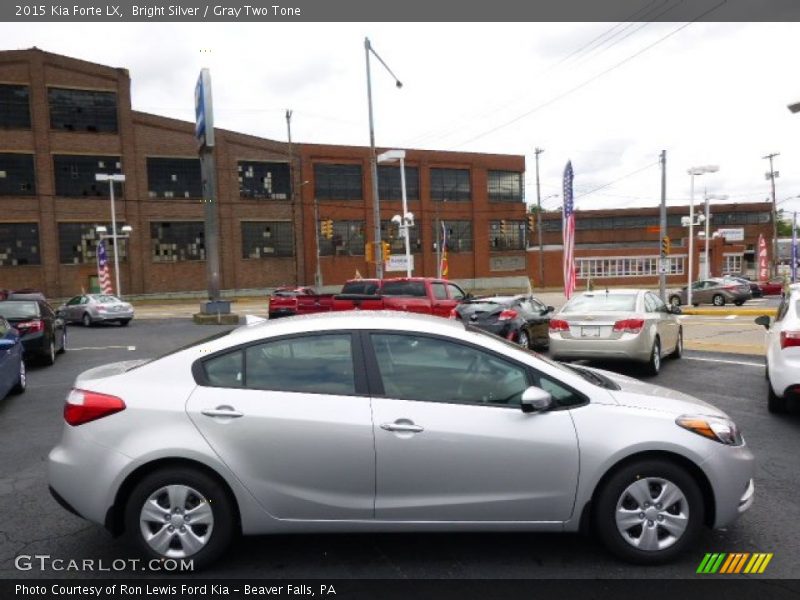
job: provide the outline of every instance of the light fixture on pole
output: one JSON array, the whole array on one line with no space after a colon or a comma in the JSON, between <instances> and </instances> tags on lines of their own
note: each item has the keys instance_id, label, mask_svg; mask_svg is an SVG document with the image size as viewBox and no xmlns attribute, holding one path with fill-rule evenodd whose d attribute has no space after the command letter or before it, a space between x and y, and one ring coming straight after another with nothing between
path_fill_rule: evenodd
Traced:
<instances>
[{"instance_id":1,"label":"light fixture on pole","mask_svg":"<svg viewBox=\"0 0 800 600\"><path fill-rule=\"evenodd\" d=\"M728 195L724 194L709 194L705 193L705 225L704 258L704 273L703 277L706 279L710 277L709 252L710 233L709 231L710 223L709 200L718 200L723 201L728 199Z\"/></svg>"},{"instance_id":2,"label":"light fixture on pole","mask_svg":"<svg viewBox=\"0 0 800 600\"><path fill-rule=\"evenodd\" d=\"M690 193L690 213L688 221L689 231L688 264L687 291L687 304L692 305L693 264L694 247L693 243L694 211L694 177L700 175L717 172L720 168L715 165L704 165L706 166L692 167L686 172L691 176Z\"/></svg>"},{"instance_id":3,"label":"light fixture on pole","mask_svg":"<svg viewBox=\"0 0 800 600\"><path fill-rule=\"evenodd\" d=\"M373 198L374 242L374 257L376 264L376 275L379 279L383 277L380 209L377 175L377 161L375 143L372 99L371 90L370 53L375 56L394 79L397 88L402 88L402 83L375 51L372 47L369 38L365 38L364 42L366 61L367 87L370 137L370 160Z\"/></svg>"},{"instance_id":4,"label":"light fixture on pole","mask_svg":"<svg viewBox=\"0 0 800 600\"><path fill-rule=\"evenodd\" d=\"M119 255L117 242L117 238L123 236L118 236L116 223L115 208L114 183L121 183L125 181L125 175L121 174L111 174L99 173L95 175L96 182L109 182L112 223L112 233L109 237L113 240L116 290L117 295L121 298L122 296L120 285L119 264Z\"/></svg>"},{"instance_id":5,"label":"light fixture on pole","mask_svg":"<svg viewBox=\"0 0 800 600\"><path fill-rule=\"evenodd\" d=\"M401 187L402 209L402 215L395 215L391 220L398 225L400 234L404 239L405 246L406 272L408 277L412 276L413 267L410 246L409 228L414 225L414 215L408 211L405 172L404 162L406 153L405 150L388 150L377 157L377 163L390 163L399 160L400 167Z\"/></svg>"}]
</instances>

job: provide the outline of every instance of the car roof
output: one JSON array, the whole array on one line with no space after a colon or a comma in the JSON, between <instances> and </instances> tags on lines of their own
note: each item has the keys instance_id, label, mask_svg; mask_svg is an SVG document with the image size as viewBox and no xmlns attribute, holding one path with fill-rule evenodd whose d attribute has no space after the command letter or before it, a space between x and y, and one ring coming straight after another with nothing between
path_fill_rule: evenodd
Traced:
<instances>
[{"instance_id":1,"label":"car roof","mask_svg":"<svg viewBox=\"0 0 800 600\"><path fill-rule=\"evenodd\" d=\"M616 294L623 295L633 295L650 291L643 289L621 288L615 289L601 289L590 291L584 291L579 295L588 296L594 296L600 294L605 294L612 295Z\"/></svg>"}]
</instances>

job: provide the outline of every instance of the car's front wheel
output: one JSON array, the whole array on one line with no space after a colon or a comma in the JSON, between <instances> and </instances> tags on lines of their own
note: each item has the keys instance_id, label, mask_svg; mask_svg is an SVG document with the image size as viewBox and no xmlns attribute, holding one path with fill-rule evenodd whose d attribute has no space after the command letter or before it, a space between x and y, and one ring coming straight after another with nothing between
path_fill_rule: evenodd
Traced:
<instances>
[{"instance_id":1,"label":"car's front wheel","mask_svg":"<svg viewBox=\"0 0 800 600\"><path fill-rule=\"evenodd\" d=\"M660 342L658 338L656 338L653 345L648 363L647 364L647 371L652 375L658 375L660 371L661 363L661 353Z\"/></svg>"},{"instance_id":2,"label":"car's front wheel","mask_svg":"<svg viewBox=\"0 0 800 600\"><path fill-rule=\"evenodd\" d=\"M682 328L679 328L675 349L671 355L672 358L677 359L681 359L683 352L683 333Z\"/></svg>"},{"instance_id":3,"label":"car's front wheel","mask_svg":"<svg viewBox=\"0 0 800 600\"><path fill-rule=\"evenodd\" d=\"M519 330L518 337L518 344L522 347L526 349L530 348L530 338L528 333L524 328Z\"/></svg>"},{"instance_id":4,"label":"car's front wheel","mask_svg":"<svg viewBox=\"0 0 800 600\"><path fill-rule=\"evenodd\" d=\"M698 535L704 520L704 505L700 488L692 476L683 468L667 460L652 459L637 461L621 468L611 476L600 491L595 512L595 524L600 537L610 551L625 560L641 564L658 564L674 559L688 548Z\"/></svg>"},{"instance_id":5,"label":"car's front wheel","mask_svg":"<svg viewBox=\"0 0 800 600\"><path fill-rule=\"evenodd\" d=\"M12 388L11 393L16 394L20 394L25 392L27 385L27 377L25 363L21 358L19 369L18 380L15 386Z\"/></svg>"},{"instance_id":6,"label":"car's front wheel","mask_svg":"<svg viewBox=\"0 0 800 600\"><path fill-rule=\"evenodd\" d=\"M233 504L222 484L210 476L198 470L183 468L169 468L151 473L136 485L128 499L125 512L125 532L145 554L155 559L192 559L195 570L208 566L224 552L232 540L236 530L236 519Z\"/></svg>"},{"instance_id":7,"label":"car's front wheel","mask_svg":"<svg viewBox=\"0 0 800 600\"><path fill-rule=\"evenodd\" d=\"M713 296L712 301L713 305L718 306L724 306L725 302L725 298L720 294L717 294Z\"/></svg>"},{"instance_id":8,"label":"car's front wheel","mask_svg":"<svg viewBox=\"0 0 800 600\"><path fill-rule=\"evenodd\" d=\"M84 314L82 318L82 323L85 327L89 327L93 325L93 321L91 317L88 313L84 313Z\"/></svg>"},{"instance_id":9,"label":"car's front wheel","mask_svg":"<svg viewBox=\"0 0 800 600\"><path fill-rule=\"evenodd\" d=\"M52 338L42 354L42 361L47 365L54 365L56 358L56 353L55 342L54 338Z\"/></svg>"}]
</instances>

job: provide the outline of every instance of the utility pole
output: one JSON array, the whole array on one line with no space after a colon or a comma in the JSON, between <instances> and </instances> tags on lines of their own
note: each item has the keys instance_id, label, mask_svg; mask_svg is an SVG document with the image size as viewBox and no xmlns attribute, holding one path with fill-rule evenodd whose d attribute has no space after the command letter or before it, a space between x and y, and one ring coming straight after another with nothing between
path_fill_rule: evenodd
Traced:
<instances>
[{"instance_id":1,"label":"utility pole","mask_svg":"<svg viewBox=\"0 0 800 600\"><path fill-rule=\"evenodd\" d=\"M766 174L766 178L771 180L772 214L773 242L772 245L772 260L771 277L777 276L778 253L777 250L777 206L776 199L775 178L779 176L779 172L774 171L773 166L773 159L781 154L777 153L772 153L761 158L769 161L770 167L770 171Z\"/></svg>"},{"instance_id":2,"label":"utility pole","mask_svg":"<svg viewBox=\"0 0 800 600\"><path fill-rule=\"evenodd\" d=\"M316 256L315 287L317 293L320 293L323 282L320 261L320 231L321 223L319 219L319 215L318 200L315 194L314 203L314 220L315 234Z\"/></svg>"},{"instance_id":3,"label":"utility pole","mask_svg":"<svg viewBox=\"0 0 800 600\"><path fill-rule=\"evenodd\" d=\"M536 186L537 208L537 229L539 252L539 284L541 288L544 288L544 261L543 248L541 204L540 188L539 165L539 155L545 151L537 146L534 151L535 155Z\"/></svg>"},{"instance_id":4,"label":"utility pole","mask_svg":"<svg viewBox=\"0 0 800 600\"><path fill-rule=\"evenodd\" d=\"M660 157L661 169L661 192L660 215L660 229L661 263L659 266L659 291L662 301L667 302L666 291L666 273L663 265L667 263L670 257L666 254L665 247L665 240L667 237L667 221L666 198L666 150L662 150Z\"/></svg>"},{"instance_id":5,"label":"utility pole","mask_svg":"<svg viewBox=\"0 0 800 600\"><path fill-rule=\"evenodd\" d=\"M296 196L295 192L296 188L296 173L294 167L292 138L291 131L291 119L293 111L287 108L285 115L287 128L290 186L290 197L292 216L292 225L293 231L298 231L297 215ZM300 267L297 235L293 235L293 244L295 268L295 281L297 285L301 285L301 280L305 282L305 274L301 279L300 273Z\"/></svg>"}]
</instances>

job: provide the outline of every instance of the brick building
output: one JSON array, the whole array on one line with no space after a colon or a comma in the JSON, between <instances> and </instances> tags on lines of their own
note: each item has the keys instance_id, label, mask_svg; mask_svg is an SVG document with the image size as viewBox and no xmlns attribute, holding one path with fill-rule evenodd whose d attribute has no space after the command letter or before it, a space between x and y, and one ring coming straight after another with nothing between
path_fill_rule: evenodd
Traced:
<instances>
[{"instance_id":1,"label":"brick building","mask_svg":"<svg viewBox=\"0 0 800 600\"><path fill-rule=\"evenodd\" d=\"M96 173L124 173L126 180L115 188L117 226L131 226L130 236L119 241L121 288L126 295L206 289L204 210L194 124L135 111L130 104L130 77L127 71L34 50L0 52L0 288L36 287L52 297L68 296L90 287L96 269L97 225L110 229L109 184L95 182ZM320 239L321 268L325 284L338 284L358 272L366 275L375 271L364 255L364 244L373 238L368 148L295 144L292 153L284 143L217 129L215 153L220 231L221 289L247 289L313 283L316 263L314 200L318 199L321 218L333 220L333 236ZM436 236L443 221L448 237L450 277L465 279L526 274L525 206L523 202L524 157L409 150L406 159L409 205L417 220L411 234L417 275L436 274ZM389 220L400 212L398 166L381 165L379 179L384 236L400 254L404 247Z\"/></svg>"}]
</instances>

